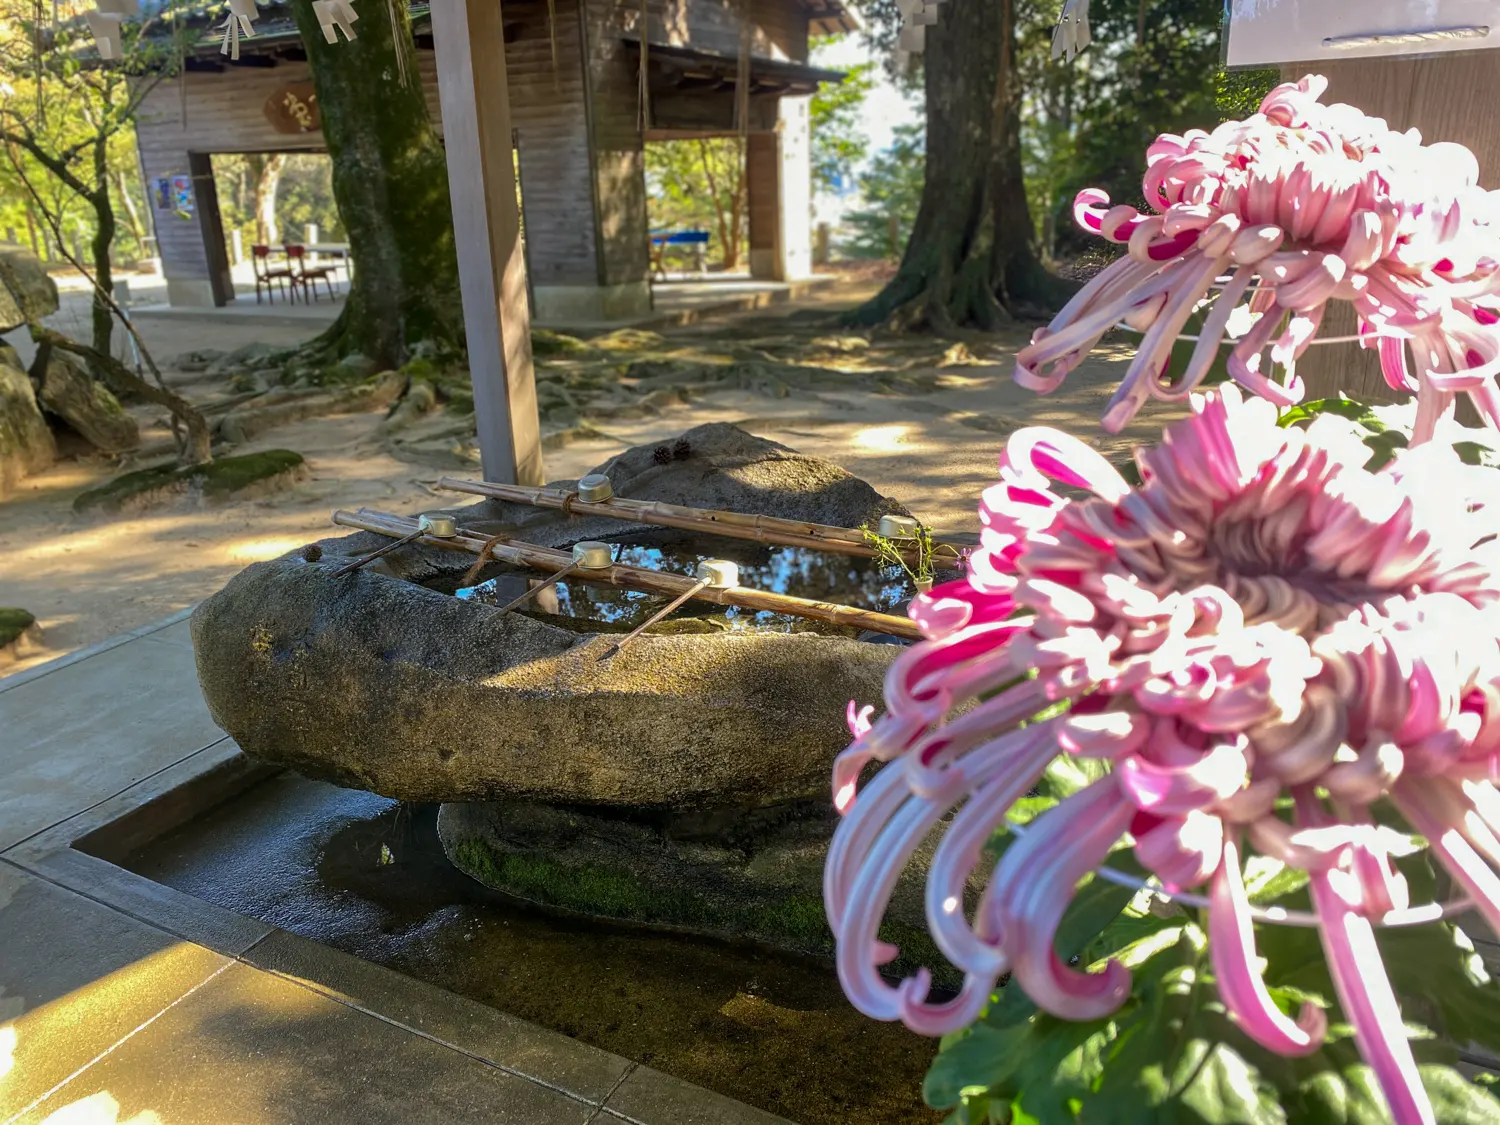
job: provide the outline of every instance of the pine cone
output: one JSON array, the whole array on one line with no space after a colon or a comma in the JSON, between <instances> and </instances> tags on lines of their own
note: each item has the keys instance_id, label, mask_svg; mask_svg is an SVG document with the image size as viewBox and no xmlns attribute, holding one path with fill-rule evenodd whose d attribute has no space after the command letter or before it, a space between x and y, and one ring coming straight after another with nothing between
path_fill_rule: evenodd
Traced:
<instances>
[{"instance_id":1,"label":"pine cone","mask_svg":"<svg viewBox=\"0 0 1500 1125\"><path fill-rule=\"evenodd\" d=\"M665 446L657 446L653 452L653 461L659 465L666 465L670 463L672 459L672 452Z\"/></svg>"},{"instance_id":2,"label":"pine cone","mask_svg":"<svg viewBox=\"0 0 1500 1125\"><path fill-rule=\"evenodd\" d=\"M322 559L323 553L323 548L318 544L315 543L304 546L299 553L302 559L309 563L317 563Z\"/></svg>"},{"instance_id":3,"label":"pine cone","mask_svg":"<svg viewBox=\"0 0 1500 1125\"><path fill-rule=\"evenodd\" d=\"M679 438L674 444L671 451L673 459L678 460L687 460L691 455L692 450L689 442L683 438Z\"/></svg>"}]
</instances>

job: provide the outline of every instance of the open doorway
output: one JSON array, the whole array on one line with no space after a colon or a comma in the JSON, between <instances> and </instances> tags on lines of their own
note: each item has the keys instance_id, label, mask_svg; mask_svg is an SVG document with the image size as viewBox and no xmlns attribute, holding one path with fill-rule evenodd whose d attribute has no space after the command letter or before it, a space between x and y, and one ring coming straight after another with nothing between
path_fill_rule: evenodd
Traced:
<instances>
[{"instance_id":1,"label":"open doorway","mask_svg":"<svg viewBox=\"0 0 1500 1125\"><path fill-rule=\"evenodd\" d=\"M748 188L744 138L738 135L688 135L660 132L648 134L645 151L648 220L652 238L653 276L658 280L709 273L734 275L748 272Z\"/></svg>"},{"instance_id":2,"label":"open doorway","mask_svg":"<svg viewBox=\"0 0 1500 1125\"><path fill-rule=\"evenodd\" d=\"M267 247L260 264L261 271L292 270L291 257L299 254L302 268L327 271L328 287L318 283L313 287L322 300L346 290L352 263L349 257L347 238L333 196L330 157L324 152L215 154L212 159L225 248L237 296L289 301L294 294L282 277L279 285L256 285L255 246Z\"/></svg>"}]
</instances>

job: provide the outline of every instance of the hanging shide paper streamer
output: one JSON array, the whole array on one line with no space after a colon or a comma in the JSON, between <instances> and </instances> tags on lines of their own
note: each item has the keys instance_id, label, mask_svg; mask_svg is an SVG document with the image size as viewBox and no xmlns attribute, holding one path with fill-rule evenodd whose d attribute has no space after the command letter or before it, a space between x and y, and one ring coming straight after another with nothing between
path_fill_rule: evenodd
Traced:
<instances>
[{"instance_id":1,"label":"hanging shide paper streamer","mask_svg":"<svg viewBox=\"0 0 1500 1125\"><path fill-rule=\"evenodd\" d=\"M123 51L121 37L121 27L124 17L120 13L92 10L85 13L85 18L101 59L113 61L121 58Z\"/></svg>"},{"instance_id":2,"label":"hanging shide paper streamer","mask_svg":"<svg viewBox=\"0 0 1500 1125\"><path fill-rule=\"evenodd\" d=\"M253 20L259 15L253 0L230 0L230 13L222 26L223 38L221 45L221 55L229 55L234 62L240 59L240 37L253 37ZM134 0L122 0L122 2L134 2Z\"/></svg>"},{"instance_id":3,"label":"hanging shide paper streamer","mask_svg":"<svg viewBox=\"0 0 1500 1125\"><path fill-rule=\"evenodd\" d=\"M96 5L97 10L104 13L118 14L123 17L134 17L140 14L139 0L97 0Z\"/></svg>"},{"instance_id":4,"label":"hanging shide paper streamer","mask_svg":"<svg viewBox=\"0 0 1500 1125\"><path fill-rule=\"evenodd\" d=\"M313 0L313 10L322 30L326 43L335 44L338 40L337 32L342 31L346 40L351 41L357 36L351 25L359 18L348 0Z\"/></svg>"},{"instance_id":5,"label":"hanging shide paper streamer","mask_svg":"<svg viewBox=\"0 0 1500 1125\"><path fill-rule=\"evenodd\" d=\"M239 39L240 35L240 24L234 15L229 15L222 25L223 36L220 51L221 55L227 55L234 61L238 61L240 57Z\"/></svg>"},{"instance_id":6,"label":"hanging shide paper streamer","mask_svg":"<svg viewBox=\"0 0 1500 1125\"><path fill-rule=\"evenodd\" d=\"M925 28L938 22L940 0L898 0L898 8L902 17L897 42L898 60L914 53L920 54L925 51Z\"/></svg>"},{"instance_id":7,"label":"hanging shide paper streamer","mask_svg":"<svg viewBox=\"0 0 1500 1125\"><path fill-rule=\"evenodd\" d=\"M1092 41L1089 20L1089 0L1067 0L1052 40L1051 59L1056 60L1060 58L1070 62Z\"/></svg>"}]
</instances>

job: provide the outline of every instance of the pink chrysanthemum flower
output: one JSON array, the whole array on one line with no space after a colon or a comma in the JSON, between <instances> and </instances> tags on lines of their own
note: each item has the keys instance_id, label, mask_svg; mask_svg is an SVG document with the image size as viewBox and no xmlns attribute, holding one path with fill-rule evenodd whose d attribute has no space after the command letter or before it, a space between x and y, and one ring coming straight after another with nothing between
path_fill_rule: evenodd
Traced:
<instances>
[{"instance_id":1,"label":"pink chrysanthemum flower","mask_svg":"<svg viewBox=\"0 0 1500 1125\"><path fill-rule=\"evenodd\" d=\"M1349 105L1319 103L1328 80L1313 75L1269 93L1257 115L1204 132L1161 136L1148 150L1144 194L1155 214L1146 216L1094 189L1078 195L1074 212L1081 226L1129 248L1129 253L1096 276L1017 358L1016 381L1043 394L1055 389L1110 329L1122 323L1144 334L1138 354L1104 415L1105 428L1117 433L1149 397L1181 402L1205 379L1229 333L1228 373L1245 388L1284 407L1302 399L1295 363L1318 334L1329 300L1348 301L1358 313L1362 341L1379 345L1383 371L1392 387L1420 395L1415 443L1425 442L1460 390L1469 394L1488 423L1500 429L1500 327L1500 204L1478 185L1478 163L1468 148L1450 142L1423 146L1417 132L1397 133ZM1171 383L1166 378L1174 344L1191 317L1217 291L1186 369Z\"/></svg>"},{"instance_id":2,"label":"pink chrysanthemum flower","mask_svg":"<svg viewBox=\"0 0 1500 1125\"><path fill-rule=\"evenodd\" d=\"M972 1023L1005 972L1045 1011L1078 1021L1106 1016L1130 994L1130 973L1116 961L1099 973L1072 970L1053 951L1054 934L1077 883L1126 840L1169 894L1206 890L1211 954L1225 1005L1256 1042L1287 1055L1317 1050L1326 1029L1324 1012L1309 1006L1295 1022L1277 1009L1259 972L1242 867L1246 847L1307 872L1322 938L1343 1009L1401 1124L1433 1118L1373 938L1374 925L1425 916L1428 903L1413 908L1371 806L1391 801L1495 926L1500 924L1500 796L1490 783L1500 765L1500 595L1494 534L1500 527L1500 474L1462 465L1447 447L1429 443L1374 474L1362 469L1369 451L1332 417L1303 430L1277 428L1275 406L1228 389L1193 401L1193 413L1138 458L1144 484L1133 490L1096 451L1053 429L1025 428L1008 440L999 482L982 495L983 540L965 580L935 589L912 609L927 639L902 654L888 675L883 717L849 710L856 741L834 766L835 802L844 815L826 862L825 899L845 991L864 1013L938 1035ZM927 969L892 987L877 971L896 954L875 936L896 880L923 839L941 831L925 894L935 944L965 975L956 998L930 1003ZM1108 774L1035 820L1000 860L970 917L963 897L986 844L1058 753L1108 761ZM1019 725L1063 699L1072 707L1054 717ZM886 763L862 789L857 779L872 759ZM1053 483L1094 493L1089 499L1065 499ZM1284 794L1296 805L1289 820L1276 811Z\"/></svg>"}]
</instances>

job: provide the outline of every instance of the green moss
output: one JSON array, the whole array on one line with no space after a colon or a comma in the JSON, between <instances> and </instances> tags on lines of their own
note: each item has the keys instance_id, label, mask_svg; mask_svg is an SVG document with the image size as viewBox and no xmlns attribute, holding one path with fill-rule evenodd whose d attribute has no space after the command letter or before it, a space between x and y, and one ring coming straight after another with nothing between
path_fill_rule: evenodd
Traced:
<instances>
[{"instance_id":1,"label":"green moss","mask_svg":"<svg viewBox=\"0 0 1500 1125\"><path fill-rule=\"evenodd\" d=\"M152 493L198 492L209 499L222 500L251 485L293 471L304 463L303 456L291 450L270 450L257 453L219 459L208 464L188 467L165 465L125 474L97 488L84 491L73 502L74 512L99 511L118 512L133 499L146 497Z\"/></svg>"},{"instance_id":2,"label":"green moss","mask_svg":"<svg viewBox=\"0 0 1500 1125\"><path fill-rule=\"evenodd\" d=\"M589 340L591 347L612 350L643 350L664 347L667 343L666 338L657 333L639 329L622 328Z\"/></svg>"},{"instance_id":3,"label":"green moss","mask_svg":"<svg viewBox=\"0 0 1500 1125\"><path fill-rule=\"evenodd\" d=\"M398 370L410 380L425 379L431 381L437 379L440 374L438 366L432 359L424 357L418 357L409 360Z\"/></svg>"},{"instance_id":4,"label":"green moss","mask_svg":"<svg viewBox=\"0 0 1500 1125\"><path fill-rule=\"evenodd\" d=\"M10 645L20 638L35 622L35 616L24 609L16 607L0 607L0 647Z\"/></svg>"},{"instance_id":5,"label":"green moss","mask_svg":"<svg viewBox=\"0 0 1500 1125\"><path fill-rule=\"evenodd\" d=\"M833 956L835 946L822 900L816 896L792 894L777 898L727 898L650 885L626 870L593 866L569 866L542 857L502 854L477 837L458 843L453 857L460 868L485 885L539 903L587 915L673 926L761 941L815 955ZM962 975L950 967L924 928L886 919L879 930L880 939L900 947L900 954L889 970L905 976L926 965L940 985L958 987Z\"/></svg>"},{"instance_id":6,"label":"green moss","mask_svg":"<svg viewBox=\"0 0 1500 1125\"><path fill-rule=\"evenodd\" d=\"M533 901L586 914L637 921L719 928L725 920L698 896L649 887L628 872L590 866L575 867L554 863L540 857L500 854L478 838L460 842L454 853L461 867L484 884Z\"/></svg>"},{"instance_id":7,"label":"green moss","mask_svg":"<svg viewBox=\"0 0 1500 1125\"><path fill-rule=\"evenodd\" d=\"M576 337L544 329L534 329L531 334L532 351L535 356L546 357L586 353L591 350L590 346Z\"/></svg>"}]
</instances>

